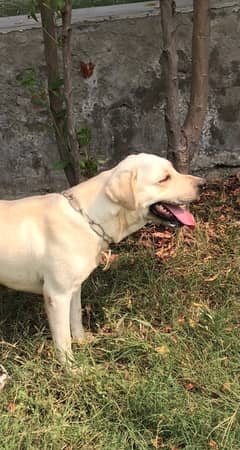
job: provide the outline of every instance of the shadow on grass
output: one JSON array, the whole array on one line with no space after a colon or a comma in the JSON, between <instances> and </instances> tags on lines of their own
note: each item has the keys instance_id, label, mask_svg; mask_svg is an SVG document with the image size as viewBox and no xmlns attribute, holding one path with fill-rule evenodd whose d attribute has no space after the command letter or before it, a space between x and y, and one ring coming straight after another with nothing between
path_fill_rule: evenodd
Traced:
<instances>
[{"instance_id":1,"label":"shadow on grass","mask_svg":"<svg viewBox=\"0 0 240 450\"><path fill-rule=\"evenodd\" d=\"M0 339L13 343L19 338L19 336L31 338L36 332L36 330L42 329L46 327L46 320L42 297L34 294L18 292L1 286L0 289L0 333Z\"/></svg>"},{"instance_id":2,"label":"shadow on grass","mask_svg":"<svg viewBox=\"0 0 240 450\"><path fill-rule=\"evenodd\" d=\"M153 292L149 293L145 292L146 287L151 281L152 271L157 264L153 257L152 251L150 252L148 261L144 268L140 257L135 258L135 252L129 253L120 250L119 260L115 266L105 273L100 269L96 270L83 285L82 299L83 315L83 321L86 328L90 331L97 332L98 329L104 326L108 316L107 309L111 308L111 313L114 317L114 310L116 316L113 320L118 319L123 315L130 312L141 314L141 309L149 308L149 298L154 301ZM24 338L29 339L41 331L44 335L49 336L48 324L42 296L30 293L20 292L16 291L0 286L0 339L12 343ZM146 256L146 251L143 250L142 257ZM134 299L130 301L130 296L133 294Z\"/></svg>"}]
</instances>

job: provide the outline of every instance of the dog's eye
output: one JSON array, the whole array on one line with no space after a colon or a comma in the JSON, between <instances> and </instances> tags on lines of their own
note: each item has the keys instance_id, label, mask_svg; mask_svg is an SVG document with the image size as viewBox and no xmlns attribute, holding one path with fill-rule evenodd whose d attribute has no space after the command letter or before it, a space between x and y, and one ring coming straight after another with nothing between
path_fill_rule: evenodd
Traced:
<instances>
[{"instance_id":1,"label":"dog's eye","mask_svg":"<svg viewBox=\"0 0 240 450\"><path fill-rule=\"evenodd\" d=\"M159 181L159 183L165 182L169 180L170 179L170 175L168 173L164 178Z\"/></svg>"}]
</instances>

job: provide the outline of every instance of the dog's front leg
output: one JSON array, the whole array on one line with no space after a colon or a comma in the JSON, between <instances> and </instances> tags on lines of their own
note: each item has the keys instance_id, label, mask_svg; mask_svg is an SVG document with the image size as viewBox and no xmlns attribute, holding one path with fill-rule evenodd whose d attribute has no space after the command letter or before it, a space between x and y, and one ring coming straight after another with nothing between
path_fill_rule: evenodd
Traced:
<instances>
[{"instance_id":1,"label":"dog's front leg","mask_svg":"<svg viewBox=\"0 0 240 450\"><path fill-rule=\"evenodd\" d=\"M71 300L70 313L70 322L71 332L73 340L81 341L84 340L84 335L85 337L82 321L82 317L81 296L81 286L78 291L74 293Z\"/></svg>"},{"instance_id":2,"label":"dog's front leg","mask_svg":"<svg viewBox=\"0 0 240 450\"><path fill-rule=\"evenodd\" d=\"M67 362L65 361L72 358L71 345L70 322L70 310L71 294L57 294L45 288L44 293L45 308L47 313L49 324L52 335L53 340L56 348L59 353L59 358L62 362Z\"/></svg>"}]
</instances>

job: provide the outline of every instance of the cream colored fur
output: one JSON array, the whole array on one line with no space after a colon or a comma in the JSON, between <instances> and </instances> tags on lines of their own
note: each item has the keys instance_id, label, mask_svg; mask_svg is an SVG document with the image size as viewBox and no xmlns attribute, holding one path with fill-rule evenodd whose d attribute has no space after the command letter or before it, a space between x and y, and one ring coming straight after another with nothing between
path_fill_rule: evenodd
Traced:
<instances>
[{"instance_id":1,"label":"cream colored fur","mask_svg":"<svg viewBox=\"0 0 240 450\"><path fill-rule=\"evenodd\" d=\"M118 242L152 220L159 221L149 213L149 205L159 201L181 204L190 202L198 198L202 179L188 175L183 175L176 172L170 162L157 156L148 154L130 155L111 170L103 172L95 177L72 188L68 192L74 199L75 204L84 211L84 215L77 211L63 195L57 193L9 201L0 201L0 283L13 289L43 294L45 305L53 340L62 360L71 355L71 337L82 340L84 336L81 307L81 285L98 265L102 251L107 249L107 244L91 227L86 217L101 225L107 235L111 236L113 242Z\"/></svg>"}]
</instances>

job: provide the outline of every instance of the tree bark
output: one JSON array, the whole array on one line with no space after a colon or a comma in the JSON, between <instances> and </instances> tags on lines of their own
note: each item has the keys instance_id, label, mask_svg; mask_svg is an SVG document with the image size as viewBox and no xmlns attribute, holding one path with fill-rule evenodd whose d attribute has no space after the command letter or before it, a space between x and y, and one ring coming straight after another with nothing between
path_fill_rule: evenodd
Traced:
<instances>
[{"instance_id":1,"label":"tree bark","mask_svg":"<svg viewBox=\"0 0 240 450\"><path fill-rule=\"evenodd\" d=\"M168 141L168 148L167 157L172 161L176 161L177 163L180 137L180 131L179 110L178 106L179 102L178 77L178 62L175 38L176 18L175 7L175 2L171 0L160 0L161 21L162 29L163 50L162 53L162 70L164 83L164 87L166 95L165 116L165 122Z\"/></svg>"},{"instance_id":2,"label":"tree bark","mask_svg":"<svg viewBox=\"0 0 240 450\"><path fill-rule=\"evenodd\" d=\"M177 53L175 37L175 2L172 0L160 0L161 19L163 38L163 74L165 82L166 98L166 105L165 118L168 141L168 158L172 160L179 171L184 173L188 172L190 161L198 145L207 110L208 94L208 57L209 35L209 0L194 0L193 28L192 41L192 72L190 102L188 111L182 130L180 126L179 111L179 94L177 78Z\"/></svg>"},{"instance_id":3,"label":"tree bark","mask_svg":"<svg viewBox=\"0 0 240 450\"><path fill-rule=\"evenodd\" d=\"M193 3L194 10L193 21L192 48L192 73L191 84L190 103L187 115L183 127L183 131L187 141L187 146L189 155L188 160L190 161L198 145L207 112L208 100L208 55L210 31L209 20L209 0L194 0Z\"/></svg>"},{"instance_id":4,"label":"tree bark","mask_svg":"<svg viewBox=\"0 0 240 450\"><path fill-rule=\"evenodd\" d=\"M65 4L61 14L62 16L62 35L63 43L62 41L63 57L64 85L64 93L66 106L68 135L69 145L72 154L72 158L74 162L74 168L75 176L78 183L80 178L79 151L79 144L76 133L74 115L74 111L72 95L73 88L72 85L72 67L71 46L72 30L71 26L72 8L72 0L65 0Z\"/></svg>"},{"instance_id":5,"label":"tree bark","mask_svg":"<svg viewBox=\"0 0 240 450\"><path fill-rule=\"evenodd\" d=\"M53 86L58 84L60 77L58 57L58 46L54 11L51 9L49 0L39 0L39 8L41 16L43 33L45 58L47 67L48 89L49 100L57 145L60 157L62 161L67 163L66 167L63 168L68 181L71 186L77 183L79 180L75 170L75 162L71 153L70 148L66 139L65 120L65 105L63 97L59 89L53 89Z\"/></svg>"}]
</instances>

